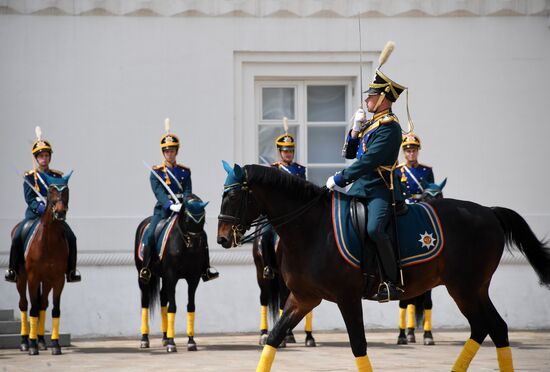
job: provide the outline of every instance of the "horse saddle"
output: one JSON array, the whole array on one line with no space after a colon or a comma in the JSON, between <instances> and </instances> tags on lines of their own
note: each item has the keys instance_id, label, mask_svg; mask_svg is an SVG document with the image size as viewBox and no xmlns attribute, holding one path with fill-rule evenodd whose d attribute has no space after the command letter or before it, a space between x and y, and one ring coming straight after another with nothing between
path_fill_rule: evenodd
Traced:
<instances>
[{"instance_id":1,"label":"horse saddle","mask_svg":"<svg viewBox=\"0 0 550 372\"><path fill-rule=\"evenodd\" d=\"M168 238L171 231L174 226L177 219L177 213L159 221L155 228L154 232L148 232L153 234L153 240L155 243L155 247L158 257L162 259ZM145 231L149 228L150 224L147 224L143 230L140 247L139 257L143 260L143 251L144 239Z\"/></svg>"},{"instance_id":2,"label":"horse saddle","mask_svg":"<svg viewBox=\"0 0 550 372\"><path fill-rule=\"evenodd\" d=\"M444 241L442 232L437 214L429 204L423 203L408 205L402 203L396 207L397 225L394 229L394 219L390 217L390 223L388 227L391 236L396 240L393 231L397 231L397 237L399 242L400 266L406 266L426 261L438 255L443 245ZM349 196L335 191L332 196L332 207L333 233L339 250L344 259L352 266L371 272L373 268L377 268L375 258L375 244L368 236L366 229L367 221L367 207L364 200Z\"/></svg>"},{"instance_id":3,"label":"horse saddle","mask_svg":"<svg viewBox=\"0 0 550 372\"><path fill-rule=\"evenodd\" d=\"M38 226L40 222L40 217L35 219L27 220L24 224L21 231L21 240L23 243L23 251L26 258L28 250L28 246L29 247L33 239Z\"/></svg>"}]
</instances>

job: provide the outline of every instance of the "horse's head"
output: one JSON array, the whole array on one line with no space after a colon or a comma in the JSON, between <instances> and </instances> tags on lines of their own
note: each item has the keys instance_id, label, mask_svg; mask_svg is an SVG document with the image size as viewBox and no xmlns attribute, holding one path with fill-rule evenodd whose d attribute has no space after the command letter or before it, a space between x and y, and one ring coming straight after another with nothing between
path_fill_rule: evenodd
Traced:
<instances>
[{"instance_id":1,"label":"horse's head","mask_svg":"<svg viewBox=\"0 0 550 372\"><path fill-rule=\"evenodd\" d=\"M191 233L196 234L202 232L204 227L205 221L205 215L206 213L205 208L208 204L208 202L204 202L199 198L194 195L184 201L185 210L182 209L183 214L183 218L187 231Z\"/></svg>"},{"instance_id":2,"label":"horse's head","mask_svg":"<svg viewBox=\"0 0 550 372\"><path fill-rule=\"evenodd\" d=\"M223 161L223 165L228 175L225 181L218 226L217 242L225 248L230 248L239 245L245 231L249 229L253 221L260 215L260 211L249 187L247 180L246 171L237 164L232 168L227 162Z\"/></svg>"},{"instance_id":3,"label":"horse's head","mask_svg":"<svg viewBox=\"0 0 550 372\"><path fill-rule=\"evenodd\" d=\"M436 199L440 199L444 197L443 196L442 191L446 184L447 178L445 178L440 184L432 183L426 185L422 194L422 201L428 201Z\"/></svg>"},{"instance_id":4,"label":"horse's head","mask_svg":"<svg viewBox=\"0 0 550 372\"><path fill-rule=\"evenodd\" d=\"M72 171L60 178L54 177L44 174L44 176L49 186L47 200L48 202L47 209L51 208L53 220L65 221L69 200L69 193L68 182L72 174Z\"/></svg>"}]
</instances>

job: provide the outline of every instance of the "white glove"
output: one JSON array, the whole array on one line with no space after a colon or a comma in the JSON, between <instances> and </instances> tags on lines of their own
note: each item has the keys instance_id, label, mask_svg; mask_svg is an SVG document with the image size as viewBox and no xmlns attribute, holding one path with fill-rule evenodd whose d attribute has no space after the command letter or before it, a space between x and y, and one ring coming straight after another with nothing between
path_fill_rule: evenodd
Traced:
<instances>
[{"instance_id":1,"label":"white glove","mask_svg":"<svg viewBox=\"0 0 550 372\"><path fill-rule=\"evenodd\" d=\"M352 129L352 130L356 131L360 131L360 129L363 124L366 120L366 115L365 111L361 108L357 110L354 115L354 123Z\"/></svg>"},{"instance_id":2,"label":"white glove","mask_svg":"<svg viewBox=\"0 0 550 372\"><path fill-rule=\"evenodd\" d=\"M169 209L174 212L179 213L181 209L182 205L182 204L177 203L179 204L174 204L170 205Z\"/></svg>"},{"instance_id":3,"label":"white glove","mask_svg":"<svg viewBox=\"0 0 550 372\"><path fill-rule=\"evenodd\" d=\"M332 190L333 190L336 185L334 180L334 176L331 176L327 179L326 184L327 189Z\"/></svg>"}]
</instances>

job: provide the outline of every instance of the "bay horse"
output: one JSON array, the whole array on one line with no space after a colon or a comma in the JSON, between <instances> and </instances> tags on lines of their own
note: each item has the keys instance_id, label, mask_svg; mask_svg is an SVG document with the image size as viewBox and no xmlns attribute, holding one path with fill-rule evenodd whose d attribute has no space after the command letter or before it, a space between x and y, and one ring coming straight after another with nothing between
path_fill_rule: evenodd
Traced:
<instances>
[{"instance_id":1,"label":"bay horse","mask_svg":"<svg viewBox=\"0 0 550 372\"><path fill-rule=\"evenodd\" d=\"M431 331L432 327L431 317L433 304L431 297L431 289L414 298L399 301L399 333L397 341L398 346L416 342L415 331L415 323L420 324L423 320L423 341L424 345L436 345ZM426 202L436 199L442 199L443 195L442 191L446 184L446 177L440 184L434 183L425 184L419 201Z\"/></svg>"},{"instance_id":2,"label":"bay horse","mask_svg":"<svg viewBox=\"0 0 550 372\"><path fill-rule=\"evenodd\" d=\"M284 283L278 269L275 270L273 279L264 277L263 267L267 264L263 258L263 252L268 249L271 250L271 255L277 259L275 263L278 268L281 258L282 249L278 247L284 243L279 239L274 242L272 231L265 231L262 234L260 227L256 233L252 248L253 259L255 265L257 282L260 289L261 318L260 325L260 337L259 344L262 346L266 344L269 329L268 322L268 312L271 316L272 321L276 320L282 311L289 293L288 289ZM306 321L304 325L304 330L306 334L305 342L305 346L310 347L315 347L316 343L312 333L312 311L306 315ZM291 328L280 346L284 346L287 343L297 343Z\"/></svg>"},{"instance_id":3,"label":"bay horse","mask_svg":"<svg viewBox=\"0 0 550 372\"><path fill-rule=\"evenodd\" d=\"M141 293L142 318L141 327L141 348L149 348L149 310L154 308L158 301L160 293L162 344L166 347L167 352L177 352L175 341L176 292L176 286L179 279L185 279L188 285L187 320L187 332L188 338L187 347L188 351L196 351L197 347L194 337L195 299L195 293L202 275L208 263L208 247L207 236L204 230L205 216L205 208L208 202L204 202L197 196L192 194L184 199L184 205L179 213L172 213L170 222L175 227L168 232L164 254L160 261L156 253L152 254L151 267L152 276L148 284L144 284L138 280ZM136 231L134 251L135 264L138 274L143 264L139 252L143 233L150 221L150 216L141 222ZM162 278L162 288L158 289Z\"/></svg>"},{"instance_id":4,"label":"bay horse","mask_svg":"<svg viewBox=\"0 0 550 372\"><path fill-rule=\"evenodd\" d=\"M53 291L52 299L53 305L52 311L51 352L53 356L62 354L59 342L60 306L61 293L64 287L69 251L68 244L65 234L65 220L68 209L69 197L68 181L72 174L72 171L60 178L52 177L46 174L41 175L46 178L48 186L47 205L29 242L23 267L19 271L16 286L19 293L19 308L21 312L21 351L28 351L29 355L39 355L39 349L46 350L46 344L44 339L46 310L48 306L48 298L50 291ZM30 330L27 321L28 300L26 295L27 287L31 307L29 316ZM12 230L12 238L17 227Z\"/></svg>"},{"instance_id":5,"label":"bay horse","mask_svg":"<svg viewBox=\"0 0 550 372\"><path fill-rule=\"evenodd\" d=\"M349 265L339 253L333 234L331 210L331 193L308 182L267 167L252 165L230 167L225 161L223 166L228 173L225 183L218 226L217 242L226 249L240 244L245 232L259 215L265 215L284 242L280 271L290 293L282 315L269 335L256 371L270 371L277 348L289 330L324 299L336 303L344 319L358 371L373 371L367 352L361 301L364 288L364 279L361 270ZM512 210L498 207L488 208L472 202L450 199L442 199L429 202L439 217L446 244L441 253L431 260L403 268L405 290L402 299L415 297L438 285L444 285L470 324L471 334L452 368L453 371L466 371L482 342L489 334L496 347L500 371L513 371L512 353L509 345L507 325L495 308L489 297L489 284L501 258L505 245L512 244L524 255L539 277L541 284L550 287L550 248L538 239L523 218ZM371 288L372 295L376 290L376 285ZM281 224L281 220L294 222Z\"/></svg>"}]
</instances>

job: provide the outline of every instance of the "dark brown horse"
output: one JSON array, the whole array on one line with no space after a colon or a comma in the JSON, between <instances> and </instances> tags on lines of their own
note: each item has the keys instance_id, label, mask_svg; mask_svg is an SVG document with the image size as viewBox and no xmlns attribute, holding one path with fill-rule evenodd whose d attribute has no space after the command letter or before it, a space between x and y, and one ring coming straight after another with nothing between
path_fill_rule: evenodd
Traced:
<instances>
[{"instance_id":1,"label":"dark brown horse","mask_svg":"<svg viewBox=\"0 0 550 372\"><path fill-rule=\"evenodd\" d=\"M22 350L28 349L30 355L39 355L39 349L46 349L44 338L45 318L49 293L53 290L52 326L51 339L52 355L61 355L61 349L59 343L60 300L65 281L65 275L67 271L68 251L68 245L65 235L65 222L69 199L69 190L67 184L72 173L68 174L60 179L46 176L49 184L46 208L35 231L27 249L24 268L18 277L16 286L20 296L19 305L22 316L21 322ZM27 287L31 304L30 315L30 334L26 317L28 302L26 294Z\"/></svg>"},{"instance_id":2,"label":"dark brown horse","mask_svg":"<svg viewBox=\"0 0 550 372\"><path fill-rule=\"evenodd\" d=\"M224 163L228 176L225 183L218 228L218 243L227 249L239 244L245 232L260 214L266 215L285 244L280 270L290 293L282 315L269 336L258 365L258 371L270 371L276 349L287 333L310 311L324 299L337 304L344 319L359 371L372 371L367 354L361 300L365 281L360 270L348 265L337 249L331 224L331 196L327 190L279 171L255 165L248 165L242 168L237 165L233 168ZM403 268L405 288L403 299L415 297L438 285L444 285L470 323L471 335L453 366L453 371L465 371L488 334L496 346L500 370L513 370L511 350L509 346L507 325L489 299L489 287L492 276L498 265L506 243L512 243L524 254L544 285L550 286L550 249L537 239L523 218L510 209L485 207L471 202L441 198L430 203L440 220L446 243L441 253L432 260ZM280 223L284 219L294 223Z\"/></svg>"},{"instance_id":3,"label":"dark brown horse","mask_svg":"<svg viewBox=\"0 0 550 372\"><path fill-rule=\"evenodd\" d=\"M274 240L274 234L270 227L266 227L264 233L257 232L253 244L252 252L255 265L257 282L260 289L261 319L260 324L260 345L265 345L267 340L269 327L268 324L268 312L274 322L277 319L283 308L289 293L288 289L284 283L278 269L275 270L273 279L264 277L264 267L268 264L261 253L271 249L271 256L276 258L275 266L278 266L282 259L282 251L285 249L278 247L284 243L279 239ZM306 320L304 326L304 330L306 334L305 342L305 346L310 347L315 347L316 343L313 336L312 323L313 314L311 312L306 315ZM292 330L289 331L283 342L280 346L284 346L287 343L295 343L296 341Z\"/></svg>"}]
</instances>

